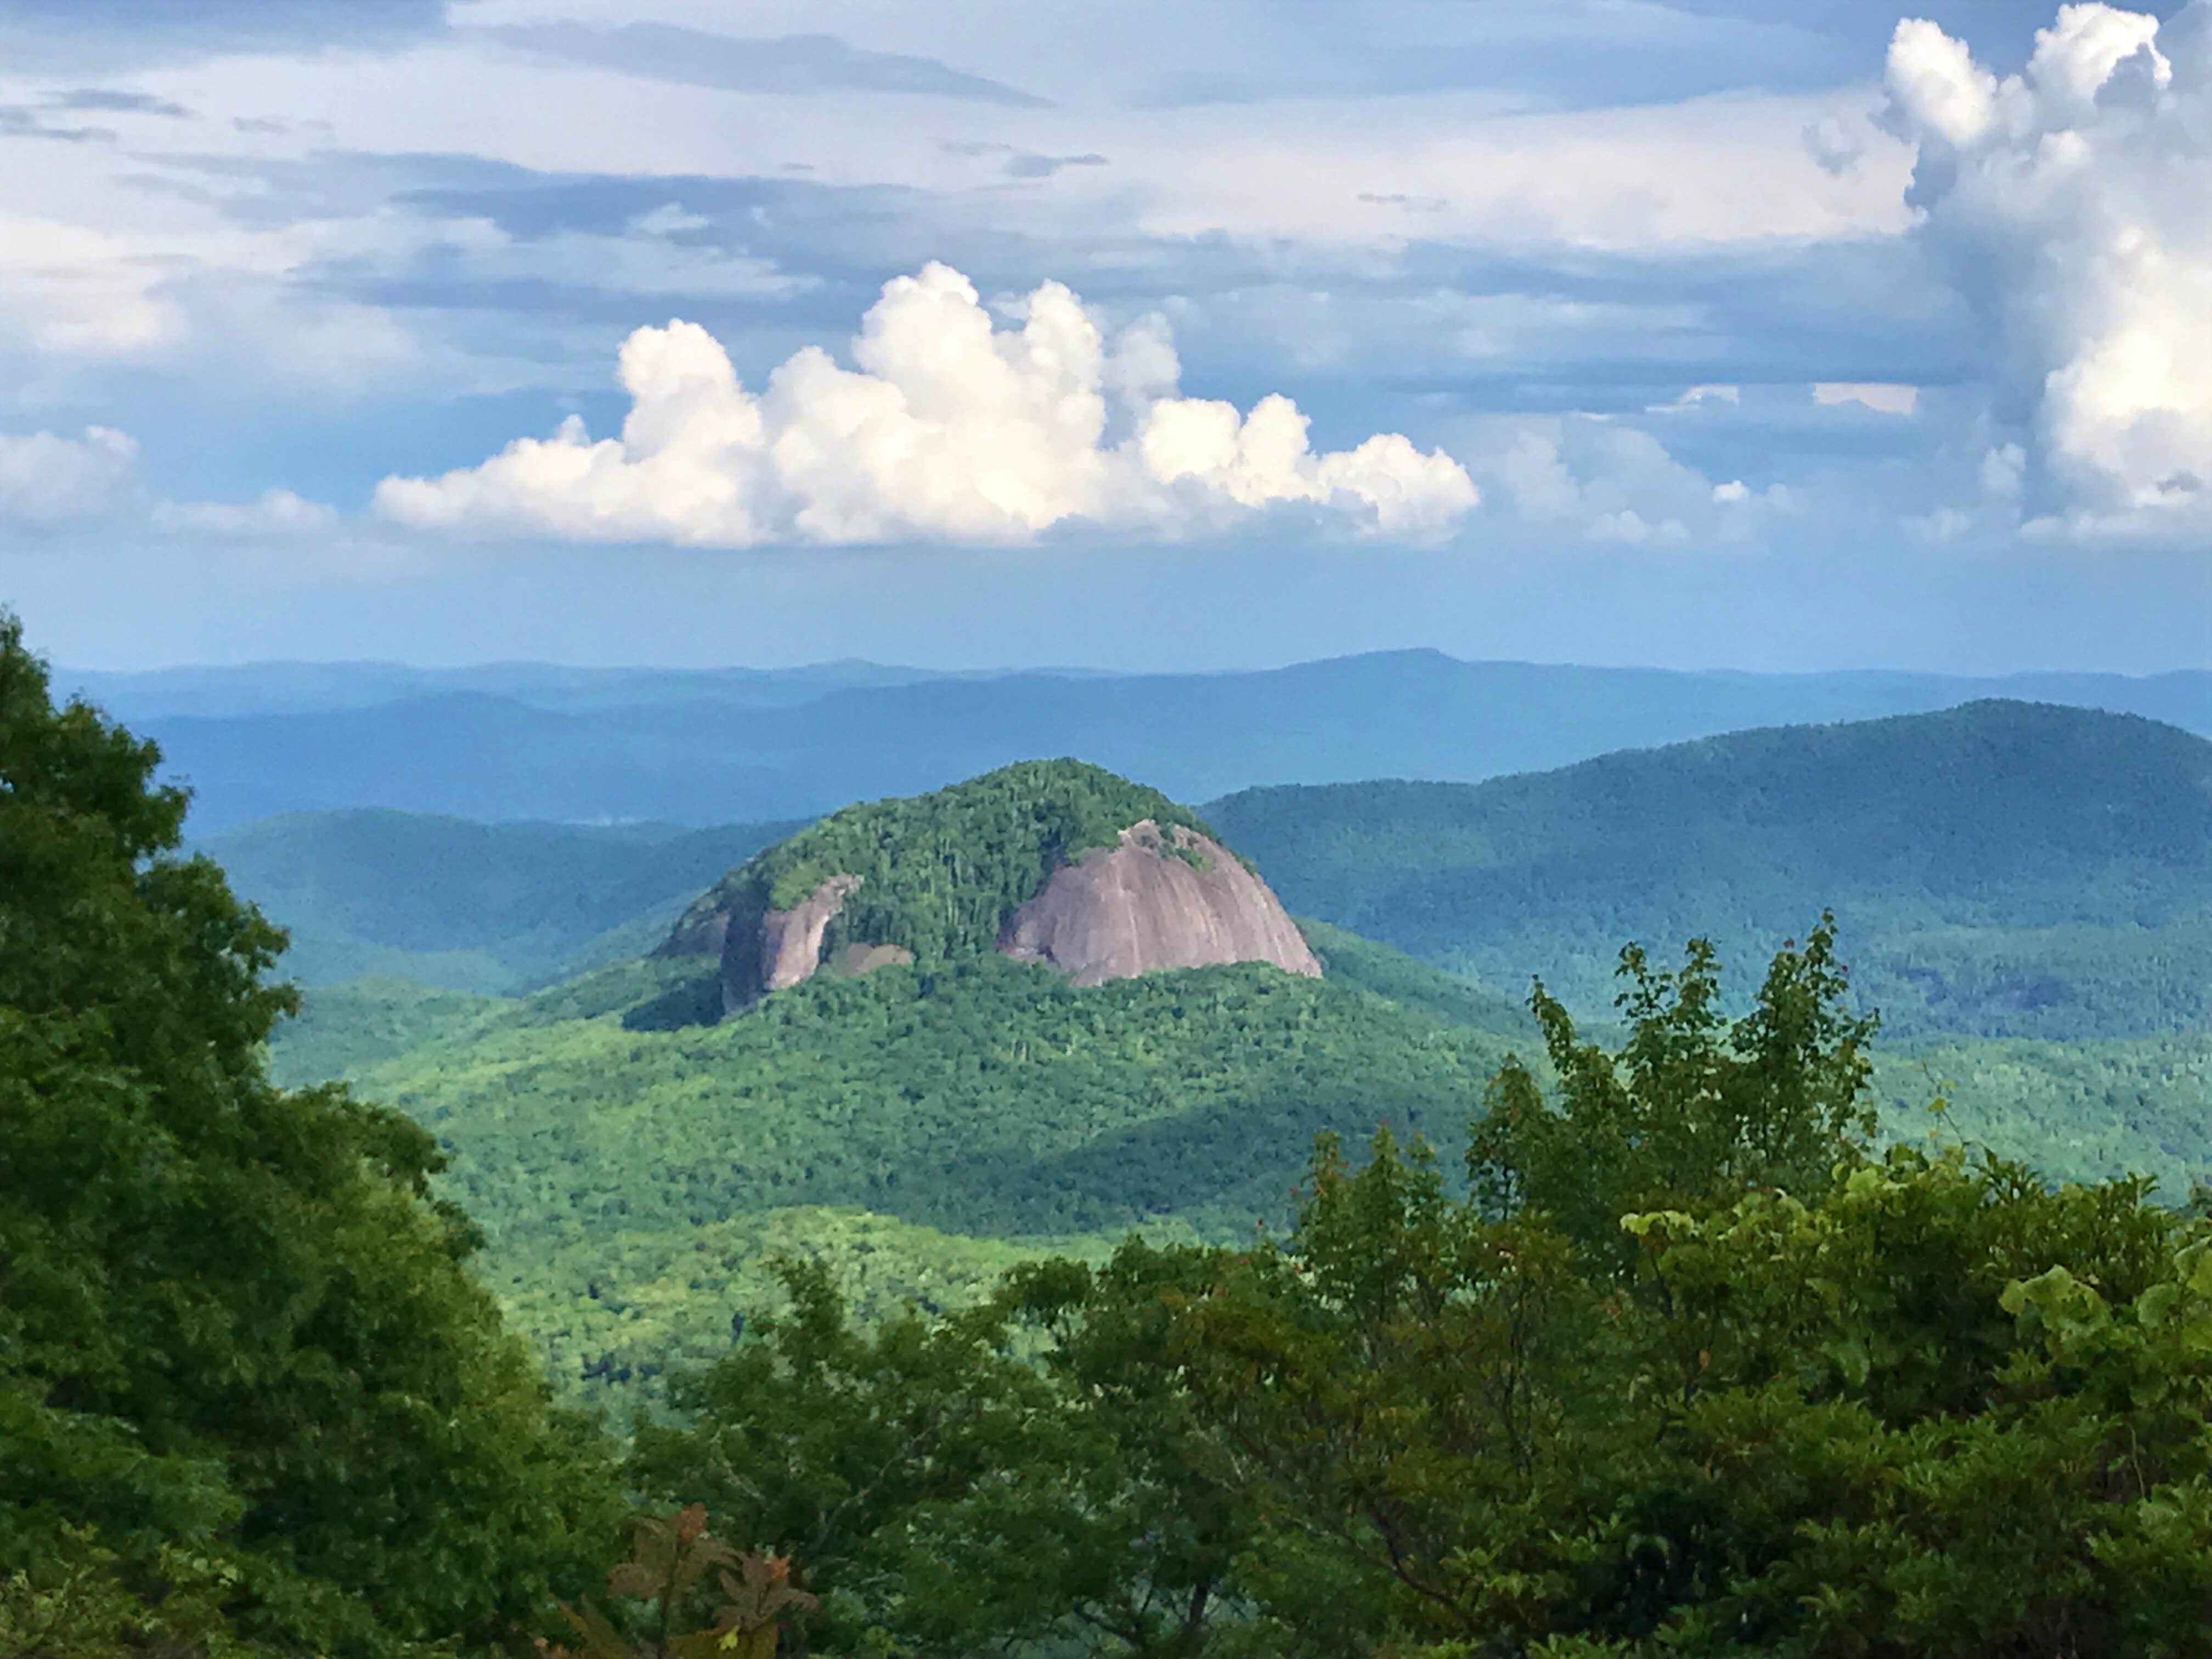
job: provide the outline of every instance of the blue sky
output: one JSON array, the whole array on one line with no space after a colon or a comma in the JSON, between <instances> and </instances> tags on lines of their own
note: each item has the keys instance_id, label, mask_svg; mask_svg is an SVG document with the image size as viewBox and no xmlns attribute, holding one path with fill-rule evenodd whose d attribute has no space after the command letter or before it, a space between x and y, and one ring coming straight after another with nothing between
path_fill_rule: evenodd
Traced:
<instances>
[{"instance_id":1,"label":"blue sky","mask_svg":"<svg viewBox=\"0 0 2212 1659\"><path fill-rule=\"evenodd\" d=\"M607 0L12 0L0 32L0 590L53 656L87 667L284 657L779 664L852 654L935 665L1244 665L1401 644L1483 656L1696 666L2161 669L2212 662L2212 0L2140 10L1964 0L1908 13L1851 0L1430 0L1407 4Z\"/></svg>"}]
</instances>

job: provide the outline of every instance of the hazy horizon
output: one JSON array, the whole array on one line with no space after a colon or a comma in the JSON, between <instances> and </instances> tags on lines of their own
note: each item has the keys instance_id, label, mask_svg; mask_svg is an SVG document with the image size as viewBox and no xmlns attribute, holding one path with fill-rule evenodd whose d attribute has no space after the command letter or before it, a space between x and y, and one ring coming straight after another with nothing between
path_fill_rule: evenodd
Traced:
<instances>
[{"instance_id":1,"label":"hazy horizon","mask_svg":"<svg viewBox=\"0 0 2212 1659\"><path fill-rule=\"evenodd\" d=\"M1361 658L1431 655L1468 665L1640 671L1667 674L1775 678L1850 675L1913 677L1990 681L2063 676L2145 680L2175 677L2212 676L2212 666L2187 665L2139 670L2027 667L1978 674L1955 669L1865 665L1763 669L1635 661L1601 662L1505 656L1470 657L1429 646L1403 646L1250 663L1194 663L1163 668L1121 667L1071 662L927 663L850 656L772 663L746 662L650 663L618 660L592 662L516 657L430 662L389 657L263 657L229 661L181 660L120 668L49 659L58 680L83 673L118 679L282 671L388 671L428 675L533 671L592 675L781 675L840 669L862 669L937 678L1207 676L1264 673Z\"/></svg>"}]
</instances>

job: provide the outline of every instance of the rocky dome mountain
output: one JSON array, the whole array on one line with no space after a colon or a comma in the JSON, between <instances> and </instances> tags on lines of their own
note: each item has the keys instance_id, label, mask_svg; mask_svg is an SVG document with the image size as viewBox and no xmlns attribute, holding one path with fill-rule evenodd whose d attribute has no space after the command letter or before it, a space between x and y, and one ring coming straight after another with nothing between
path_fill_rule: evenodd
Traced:
<instances>
[{"instance_id":1,"label":"rocky dome mountain","mask_svg":"<svg viewBox=\"0 0 2212 1659\"><path fill-rule=\"evenodd\" d=\"M719 955L723 1009L730 1012L824 971L846 977L893 963L946 963L994 954L1058 968L1076 986L1092 986L1155 970L1256 961L1316 978L1321 965L1266 883L1196 816L1158 793L1083 762L1021 762L932 793L852 805L746 859L687 909L660 948L661 956Z\"/></svg>"}]
</instances>

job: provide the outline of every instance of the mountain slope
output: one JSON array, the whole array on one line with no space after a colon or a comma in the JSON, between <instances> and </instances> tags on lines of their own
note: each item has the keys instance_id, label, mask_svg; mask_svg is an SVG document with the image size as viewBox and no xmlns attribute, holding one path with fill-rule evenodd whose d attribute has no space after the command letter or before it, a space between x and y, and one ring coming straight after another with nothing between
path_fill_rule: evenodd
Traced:
<instances>
[{"instance_id":1,"label":"mountain slope","mask_svg":"<svg viewBox=\"0 0 2212 1659\"><path fill-rule=\"evenodd\" d=\"M1451 1137L1506 1042L1498 1035L1449 1026L1372 996L1250 963L1194 969L1076 989L1047 969L988 956L932 972L900 965L845 981L819 976L718 1024L660 1031L625 1027L619 1013L549 1019L533 1000L356 1074L362 1093L406 1108L449 1146L453 1191L504 1247L598 1228L683 1227L787 1206L851 1204L944 1231L997 1237L1095 1231L1173 1215L1234 1231L1279 1208L1314 1132L1328 1127L1360 1135L1388 1119Z\"/></svg>"},{"instance_id":2,"label":"mountain slope","mask_svg":"<svg viewBox=\"0 0 2212 1659\"><path fill-rule=\"evenodd\" d=\"M488 1228L492 1246L479 1265L517 1322L547 1353L563 1395L629 1410L650 1401L656 1372L714 1358L728 1342L730 1310L775 1299L769 1261L780 1250L828 1262L865 1311L887 1311L911 1297L943 1307L975 1296L1013 1261L1048 1251L1099 1255L1130 1228L1174 1237L1238 1237L1259 1218L1282 1216L1314 1132L1363 1137L1382 1121L1441 1142L1448 1176L1486 1083L1506 1053L1537 1048L1528 1017L1372 942L1316 926L1311 939L1329 976L1316 982L1251 964L1194 970L1078 991L1043 969L988 956L936 975L897 966L855 980L813 979L724 1023L655 1030L654 1006L680 999L695 960L619 963L521 1000L436 997L389 981L309 993L307 1013L275 1045L279 1073L299 1082L345 1070L361 1094L403 1106L435 1132L453 1164L440 1184ZM1964 1041L1879 1054L1874 1087L1889 1137L1969 1136L2069 1179L2148 1172L2176 1200L2212 1167L2212 1035L2081 1044ZM1940 1095L1952 1103L1940 1123L1926 1109Z\"/></svg>"},{"instance_id":3,"label":"mountain slope","mask_svg":"<svg viewBox=\"0 0 2212 1659\"><path fill-rule=\"evenodd\" d=\"M2212 743L2146 720L2043 705L1987 701L1947 712L1846 725L1748 732L1473 786L1389 782L1246 792L1209 805L1209 817L1265 866L1289 905L1513 994L1537 974L1573 1005L1604 1009L1620 943L1635 939L1668 956L1691 934L1711 935L1730 961L1756 961L1833 906L1863 997L1881 1009L1892 1030L2061 1038L2201 1028L2212 1021Z\"/></svg>"},{"instance_id":4,"label":"mountain slope","mask_svg":"<svg viewBox=\"0 0 2212 1659\"><path fill-rule=\"evenodd\" d=\"M431 815L358 811L280 816L204 837L195 845L225 866L234 888L293 934L283 971L308 984L329 984L366 974L398 975L431 987L487 993L514 993L650 946L685 901L732 864L789 833L793 824L734 824L691 832L665 826L585 827L538 823L487 825Z\"/></svg>"},{"instance_id":5,"label":"mountain slope","mask_svg":"<svg viewBox=\"0 0 2212 1659\"><path fill-rule=\"evenodd\" d=\"M1356 988L1246 963L1074 988L1051 969L988 954L931 971L899 964L854 978L814 977L719 1023L656 1029L653 1012L700 973L696 958L622 963L519 1002L418 1006L392 988L392 1022L412 1019L428 1039L390 1058L355 1039L356 1092L405 1110L435 1134L452 1163L440 1184L490 1236L481 1271L555 1363L556 1384L572 1396L637 1404L637 1381L672 1358L694 1363L719 1351L732 1306L767 1291L762 1241L826 1258L872 1304L914 1295L957 1301L1020 1256L1064 1248L1100 1251L1130 1229L1231 1239L1261 1218L1282 1217L1316 1132L1363 1139L1385 1121L1458 1146L1468 1110L1515 1038L1445 1022ZM289 1077L346 1057L326 1029L276 1059ZM349 987L344 1033L376 1028L363 1006L376 988Z\"/></svg>"},{"instance_id":6,"label":"mountain slope","mask_svg":"<svg viewBox=\"0 0 2212 1659\"><path fill-rule=\"evenodd\" d=\"M695 824L813 817L856 799L915 793L1034 755L1076 754L1191 801L1252 786L1398 776L1466 781L1562 765L1613 750L1777 723L1859 719L1951 706L1996 694L2153 714L2212 736L2212 674L2040 676L1981 680L1911 674L1750 675L1464 662L1430 651L1379 653L1253 673L1104 676L1057 672L897 681L796 670L764 687L741 673L582 672L564 690L556 671L407 671L349 689L340 669L253 697L234 682L103 677L94 688L118 707L149 708L140 726L198 792L193 827L201 834L276 812L370 805L494 819L580 821L645 818Z\"/></svg>"}]
</instances>

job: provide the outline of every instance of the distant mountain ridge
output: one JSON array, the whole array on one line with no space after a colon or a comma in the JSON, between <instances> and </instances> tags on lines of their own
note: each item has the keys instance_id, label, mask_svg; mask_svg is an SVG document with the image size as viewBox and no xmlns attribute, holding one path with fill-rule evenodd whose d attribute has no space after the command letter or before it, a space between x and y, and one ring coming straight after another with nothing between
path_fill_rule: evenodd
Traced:
<instances>
[{"instance_id":1,"label":"distant mountain ridge","mask_svg":"<svg viewBox=\"0 0 2212 1659\"><path fill-rule=\"evenodd\" d=\"M2150 720L2046 705L1990 701L1933 714L1825 726L1748 731L1473 785L1386 781L1249 791L1208 804L1207 817L1264 866L1290 906L1516 995L1537 975L1572 1004L1601 1011L1609 1001L1615 952L1632 939L1667 957L1692 933L1713 936L1729 960L1755 960L1832 905L1863 994L1898 1036L1931 1031L2066 1039L2212 1028L2212 742Z\"/></svg>"},{"instance_id":2,"label":"distant mountain ridge","mask_svg":"<svg viewBox=\"0 0 2212 1659\"><path fill-rule=\"evenodd\" d=\"M323 662L280 660L228 665L181 666L142 671L56 670L57 686L82 693L131 723L167 716L211 718L337 712L449 696L488 695L549 710L713 702L745 708L794 706L840 690L889 687L942 678L1000 678L1005 670L942 671L848 659L787 668L659 669L506 662L437 668L374 660ZM1090 671L1069 669L1052 672L1079 678Z\"/></svg>"},{"instance_id":3,"label":"distant mountain ridge","mask_svg":"<svg viewBox=\"0 0 2212 1659\"><path fill-rule=\"evenodd\" d=\"M1109 675L1073 670L951 676L857 664L789 671L581 671L517 666L399 672L372 664L349 691L345 667L259 671L275 687L249 695L250 671L169 671L164 676L71 676L161 744L171 772L196 787L193 830L202 835L279 812L374 806L494 821L727 823L815 817L854 800L918 793L1036 755L1074 754L1188 801L1265 785L1339 782L1389 776L1468 782L1747 727L1866 719L1949 707L1996 695L2144 714L2212 737L2212 674L2018 676L1992 680L1881 672L1771 675L1464 662L1432 651L1377 653L1254 672Z\"/></svg>"}]
</instances>

